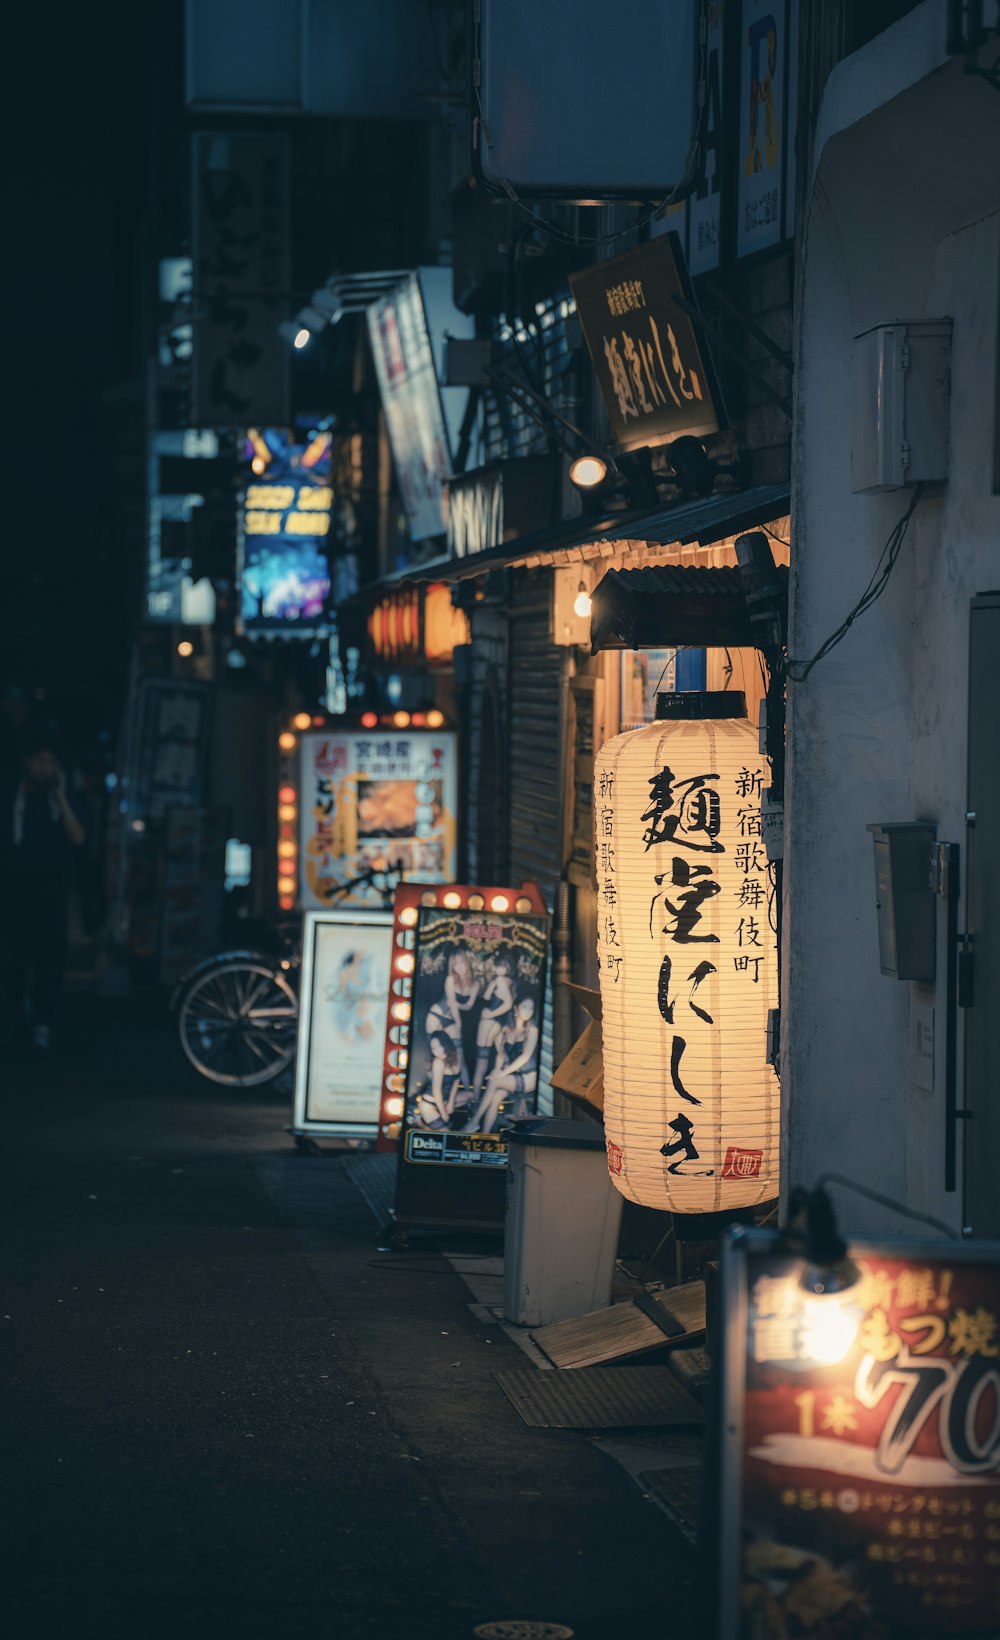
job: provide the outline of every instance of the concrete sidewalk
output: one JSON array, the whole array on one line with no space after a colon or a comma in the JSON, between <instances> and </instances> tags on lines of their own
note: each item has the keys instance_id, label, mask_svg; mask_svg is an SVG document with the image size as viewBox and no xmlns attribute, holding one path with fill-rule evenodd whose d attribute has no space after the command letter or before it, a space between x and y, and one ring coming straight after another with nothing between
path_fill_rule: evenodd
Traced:
<instances>
[{"instance_id":1,"label":"concrete sidewalk","mask_svg":"<svg viewBox=\"0 0 1000 1640\"><path fill-rule=\"evenodd\" d=\"M313 1633L405 1640L457 1640L487 1621L525 1617L563 1625L583 1640L683 1640L697 1632L690 1551L625 1473L580 1433L526 1428L492 1377L501 1366L527 1364L500 1328L477 1317L453 1268L431 1248L392 1256L376 1252L375 1219L338 1158L298 1155L287 1136L285 1102L227 1098L188 1081L173 1059L163 1019L128 1006L90 1002L70 1019L51 1062L21 1061L4 1081L2 1340L10 1389L4 1443L6 1630L17 1639L281 1640Z\"/></svg>"}]
</instances>

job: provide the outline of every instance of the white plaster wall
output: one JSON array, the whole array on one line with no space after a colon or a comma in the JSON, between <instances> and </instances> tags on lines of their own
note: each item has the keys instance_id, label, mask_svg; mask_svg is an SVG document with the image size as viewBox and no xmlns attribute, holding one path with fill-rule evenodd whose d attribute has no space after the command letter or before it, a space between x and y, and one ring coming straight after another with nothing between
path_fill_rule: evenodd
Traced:
<instances>
[{"instance_id":1,"label":"white plaster wall","mask_svg":"<svg viewBox=\"0 0 1000 1640\"><path fill-rule=\"evenodd\" d=\"M1000 238L1000 95L951 63L935 68L945 36L936 32L943 8L933 0L835 71L824 101L801 275L794 464L790 650L797 661L809 658L860 596L910 491L875 497L851 494L852 336L876 324L951 316L954 321L950 472L944 491L921 502L886 593L804 683L790 685L783 1026L784 1187L807 1182L832 1169L960 1226L961 1202L943 1191L943 950L936 993L880 976L870 822L932 819L942 840L964 841L968 603L977 592L1000 586L1000 498L991 495ZM914 1000L936 1005L935 1092L916 1089L911 1079L910 1015ZM839 1198L845 1222L855 1231L917 1228L847 1195ZM864 114L864 100L891 83L899 91L888 104Z\"/></svg>"}]
</instances>

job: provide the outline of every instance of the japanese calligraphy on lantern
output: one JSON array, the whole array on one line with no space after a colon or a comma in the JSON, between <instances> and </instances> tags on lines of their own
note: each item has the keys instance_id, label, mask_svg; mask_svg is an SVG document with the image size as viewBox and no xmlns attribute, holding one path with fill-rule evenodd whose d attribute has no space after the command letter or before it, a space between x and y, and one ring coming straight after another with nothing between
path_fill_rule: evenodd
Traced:
<instances>
[{"instance_id":1,"label":"japanese calligraphy on lantern","mask_svg":"<svg viewBox=\"0 0 1000 1640\"><path fill-rule=\"evenodd\" d=\"M721 1568L724 1640L776 1640L792 1632L808 1640L835 1632L845 1640L866 1640L869 1635L906 1635L921 1640L993 1631L1000 1597L1000 1247L885 1242L850 1248L864 1276L859 1288L820 1298L800 1288L801 1262L777 1250L771 1233L753 1232L725 1250L726 1313L745 1315L745 1327L733 1328L724 1366L728 1441L722 1483L723 1539L734 1562Z\"/></svg>"},{"instance_id":2,"label":"japanese calligraphy on lantern","mask_svg":"<svg viewBox=\"0 0 1000 1640\"><path fill-rule=\"evenodd\" d=\"M661 696L657 723L610 740L597 756L594 790L599 956L602 1005L606 1130L614 1180L624 1195L645 1205L676 1212L701 1212L752 1204L776 1195L778 1158L777 1083L766 1057L766 1013L776 1002L776 953L768 869L760 833L760 803L765 774L755 737L746 719L722 714L742 709L742 696L677 696ZM667 720L672 702L683 712L703 711L710 715Z\"/></svg>"},{"instance_id":3,"label":"japanese calligraphy on lantern","mask_svg":"<svg viewBox=\"0 0 1000 1640\"><path fill-rule=\"evenodd\" d=\"M455 735L445 732L379 730L369 732L307 733L299 741L300 880L298 901L304 910L330 905L333 888L371 869L399 871L403 878L429 882L453 882L456 868L456 825L457 779ZM364 886L339 903L380 904L378 889Z\"/></svg>"},{"instance_id":4,"label":"japanese calligraphy on lantern","mask_svg":"<svg viewBox=\"0 0 1000 1640\"><path fill-rule=\"evenodd\" d=\"M571 283L588 348L598 377L614 436L622 450L667 442L683 434L697 435L715 431L725 422L710 357L703 351L691 320L674 299L693 300L678 236L671 232L615 258L571 275Z\"/></svg>"},{"instance_id":5,"label":"japanese calligraphy on lantern","mask_svg":"<svg viewBox=\"0 0 1000 1640\"><path fill-rule=\"evenodd\" d=\"M193 423L208 429L262 423L280 427L287 422L287 349L276 330L288 307L288 224L287 139L282 135L219 132L196 133L193 137L194 344L193 359Z\"/></svg>"}]
</instances>

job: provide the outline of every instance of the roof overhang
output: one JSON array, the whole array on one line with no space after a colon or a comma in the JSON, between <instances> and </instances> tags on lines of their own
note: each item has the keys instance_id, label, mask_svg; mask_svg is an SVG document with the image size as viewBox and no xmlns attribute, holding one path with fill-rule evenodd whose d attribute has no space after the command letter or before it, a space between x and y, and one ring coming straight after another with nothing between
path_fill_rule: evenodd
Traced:
<instances>
[{"instance_id":1,"label":"roof overhang","mask_svg":"<svg viewBox=\"0 0 1000 1640\"><path fill-rule=\"evenodd\" d=\"M577 519L469 556L442 556L380 578L381 587L412 581L458 581L500 569L566 566L620 556L643 542L652 547L692 543L707 545L758 525L786 516L789 510L789 485L785 483L760 486L749 490L704 498L654 513L633 513L602 521Z\"/></svg>"}]
</instances>

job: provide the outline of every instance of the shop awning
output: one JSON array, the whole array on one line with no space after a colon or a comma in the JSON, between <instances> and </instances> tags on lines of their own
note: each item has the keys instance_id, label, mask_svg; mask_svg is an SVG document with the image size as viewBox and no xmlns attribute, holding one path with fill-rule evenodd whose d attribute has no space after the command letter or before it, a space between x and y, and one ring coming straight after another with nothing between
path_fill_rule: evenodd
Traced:
<instances>
[{"instance_id":1,"label":"shop awning","mask_svg":"<svg viewBox=\"0 0 1000 1640\"><path fill-rule=\"evenodd\" d=\"M652 512L624 514L612 520L578 518L466 557L441 556L379 579L379 587L407 581L456 581L504 568L560 567L619 556L644 544L661 547L672 543L708 545L740 532L788 515L790 500L789 487L786 483L761 486L741 492L713 496Z\"/></svg>"},{"instance_id":2,"label":"shop awning","mask_svg":"<svg viewBox=\"0 0 1000 1640\"><path fill-rule=\"evenodd\" d=\"M666 646L724 647L752 647L757 643L748 614L742 580L737 568L659 565L608 571L592 592L591 643L593 654L606 649L631 649ZM779 568L779 576L787 578L787 569Z\"/></svg>"}]
</instances>

